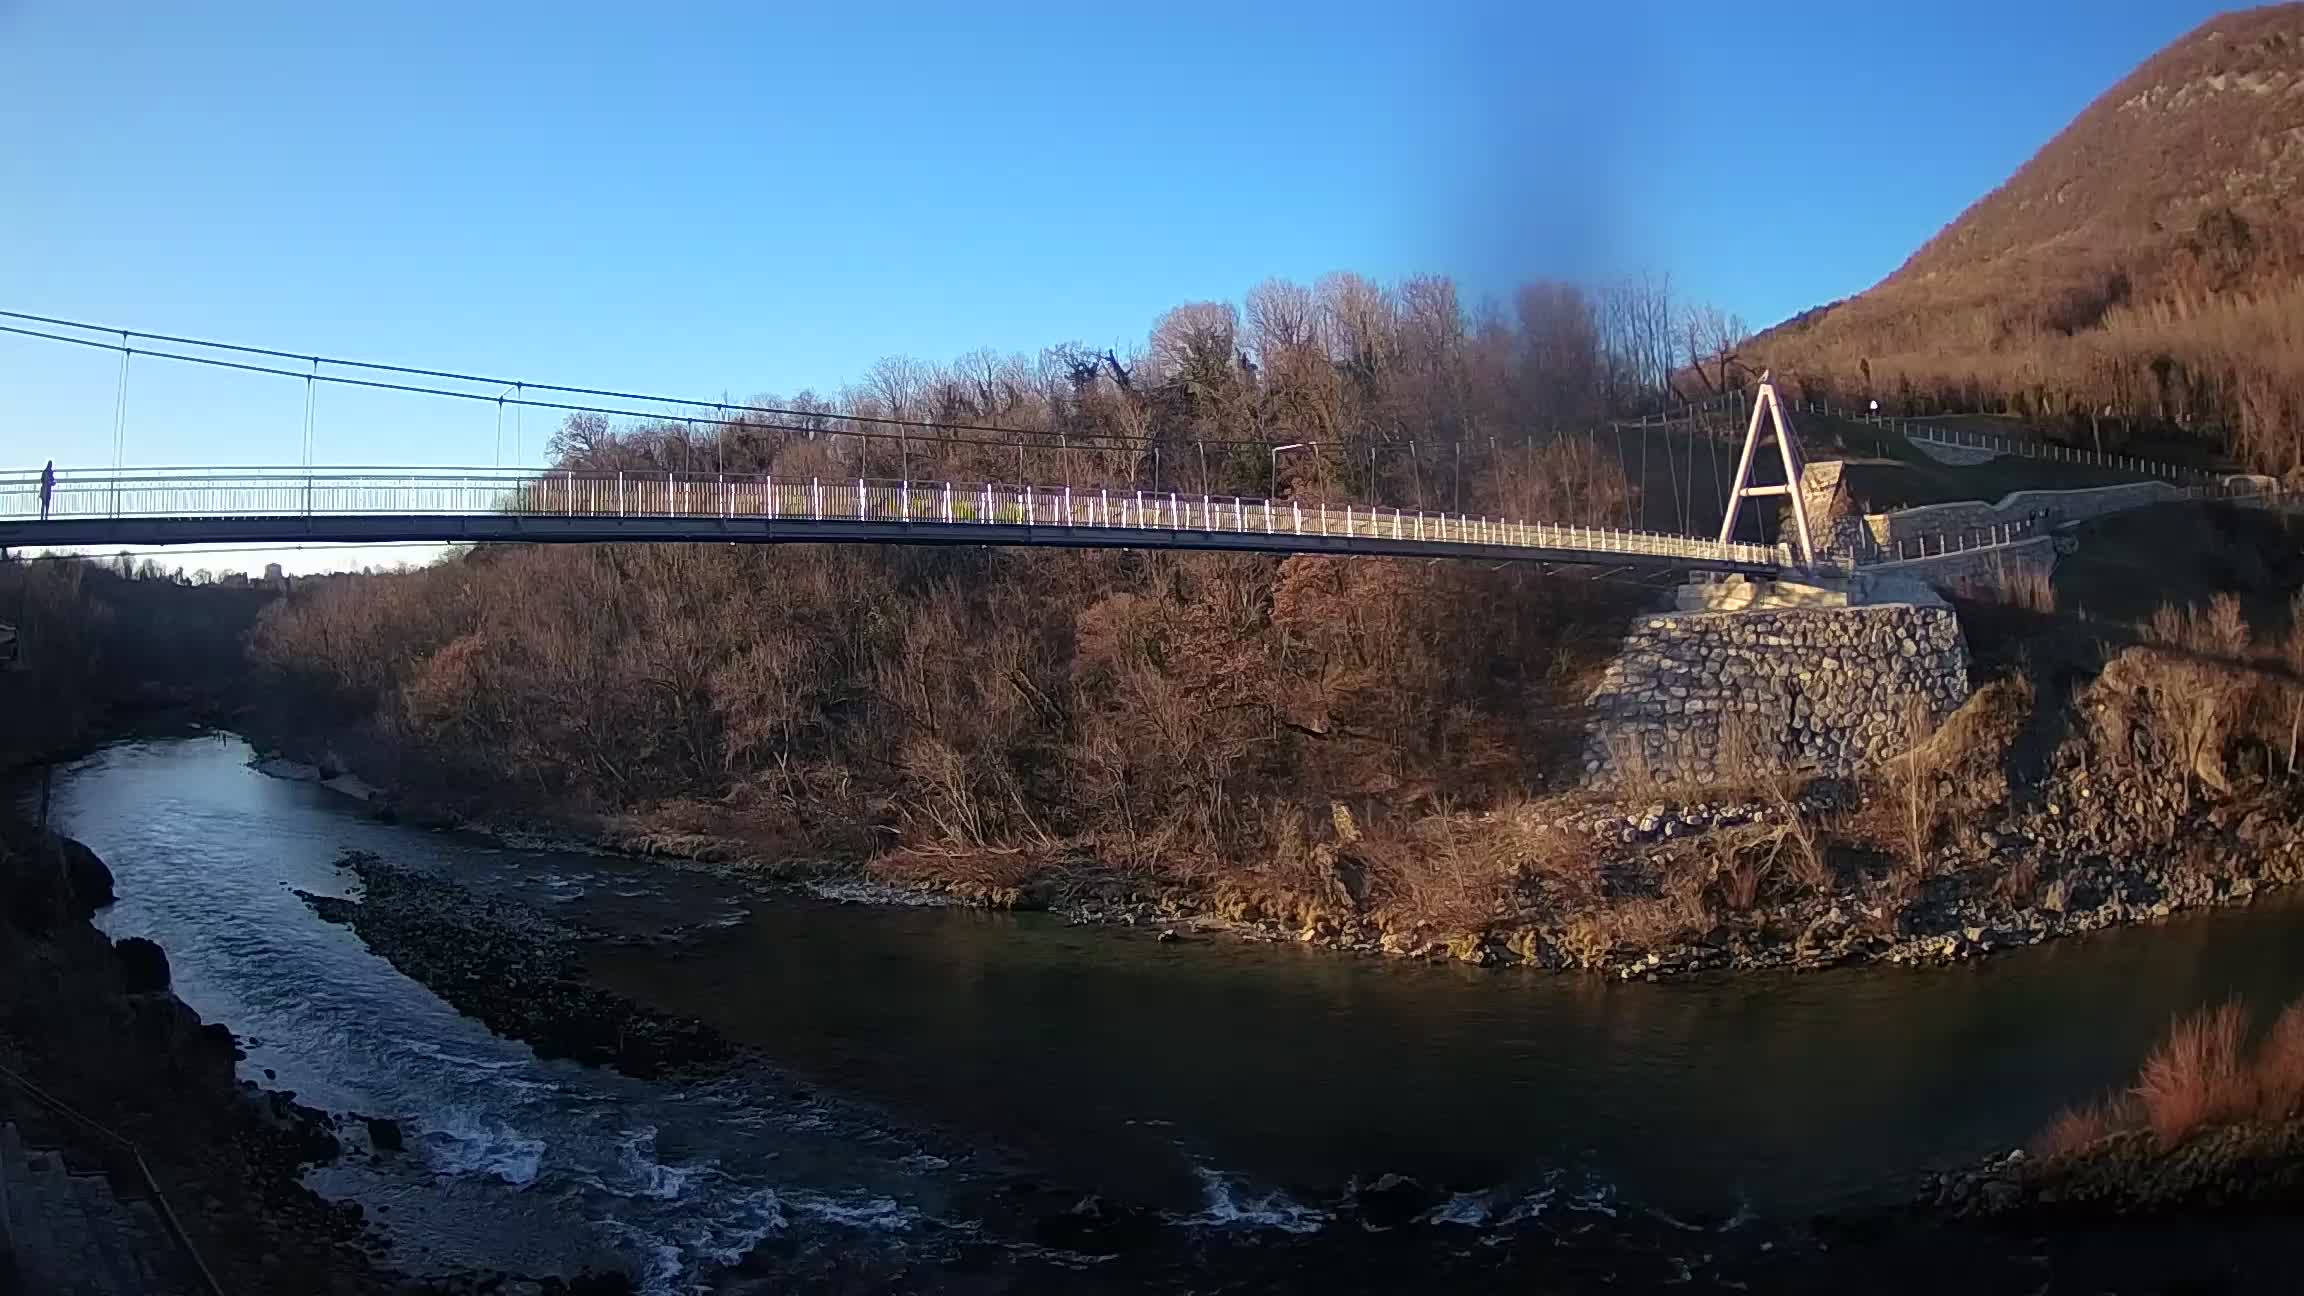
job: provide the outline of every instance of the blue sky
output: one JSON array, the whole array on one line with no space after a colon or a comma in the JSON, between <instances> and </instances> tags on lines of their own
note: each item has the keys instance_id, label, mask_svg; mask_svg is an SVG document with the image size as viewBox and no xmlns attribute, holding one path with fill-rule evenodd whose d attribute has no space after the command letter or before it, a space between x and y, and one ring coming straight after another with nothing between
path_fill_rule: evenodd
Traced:
<instances>
[{"instance_id":1,"label":"blue sky","mask_svg":"<svg viewBox=\"0 0 2304 1296\"><path fill-rule=\"evenodd\" d=\"M835 388L887 353L943 361L975 347L1029 351L1067 339L1127 348L1172 304L1240 295L1267 275L1453 273L1476 293L1531 276L1669 271L1679 291L1764 323L1874 283L2130 68L2222 7L2188 0L2055 0L1891 6L1794 0L1743 11L1659 0L1606 4L796 5L148 3L0 0L0 307L293 349L591 385L741 396ZM132 378L127 459L138 464L293 462L300 451L302 392L291 384L157 371ZM0 339L0 467L110 460L114 362ZM331 463L490 463L494 413L322 393L318 456Z\"/></svg>"}]
</instances>

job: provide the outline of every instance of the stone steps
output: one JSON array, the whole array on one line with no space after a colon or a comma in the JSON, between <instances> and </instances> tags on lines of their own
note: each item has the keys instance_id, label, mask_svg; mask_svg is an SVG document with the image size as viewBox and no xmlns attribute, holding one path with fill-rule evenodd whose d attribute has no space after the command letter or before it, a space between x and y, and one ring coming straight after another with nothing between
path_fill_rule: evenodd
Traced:
<instances>
[{"instance_id":1,"label":"stone steps","mask_svg":"<svg viewBox=\"0 0 2304 1296\"><path fill-rule=\"evenodd\" d=\"M152 1202L118 1196L103 1174L75 1174L56 1151L31 1146L13 1123L0 1124L0 1291L42 1296L196 1296L200 1289Z\"/></svg>"}]
</instances>

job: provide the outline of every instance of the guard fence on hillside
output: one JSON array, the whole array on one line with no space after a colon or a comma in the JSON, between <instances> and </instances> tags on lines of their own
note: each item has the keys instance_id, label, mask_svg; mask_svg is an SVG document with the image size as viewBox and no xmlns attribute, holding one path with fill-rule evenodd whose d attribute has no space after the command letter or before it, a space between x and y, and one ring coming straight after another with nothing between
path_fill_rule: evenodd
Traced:
<instances>
[{"instance_id":1,"label":"guard fence on hillside","mask_svg":"<svg viewBox=\"0 0 2304 1296\"><path fill-rule=\"evenodd\" d=\"M1793 402L1795 411L1864 423L1893 431L1912 442L1983 451L2050 462L2087 466L2166 480L2180 485L2212 480L2215 474L2174 464L2137 457L2103 453L2046 441L2009 437L1870 412L1843 410L1821 401Z\"/></svg>"}]
</instances>

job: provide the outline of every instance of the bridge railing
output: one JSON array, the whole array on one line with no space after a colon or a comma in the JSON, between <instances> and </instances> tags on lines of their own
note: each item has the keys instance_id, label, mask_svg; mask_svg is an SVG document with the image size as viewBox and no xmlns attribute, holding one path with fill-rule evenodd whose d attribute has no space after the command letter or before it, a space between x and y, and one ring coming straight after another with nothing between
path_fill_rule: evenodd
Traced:
<instances>
[{"instance_id":1,"label":"bridge railing","mask_svg":"<svg viewBox=\"0 0 2304 1296\"><path fill-rule=\"evenodd\" d=\"M44 516L53 519L516 515L1016 526L1334 537L1378 541L1564 550L1766 566L1789 566L1789 552L1780 546L1718 542L1700 537L1355 504L1008 483L924 482L692 473L460 470L251 468L223 470L76 471L60 474ZM43 517L36 474L0 474L0 520L27 521Z\"/></svg>"}]
</instances>

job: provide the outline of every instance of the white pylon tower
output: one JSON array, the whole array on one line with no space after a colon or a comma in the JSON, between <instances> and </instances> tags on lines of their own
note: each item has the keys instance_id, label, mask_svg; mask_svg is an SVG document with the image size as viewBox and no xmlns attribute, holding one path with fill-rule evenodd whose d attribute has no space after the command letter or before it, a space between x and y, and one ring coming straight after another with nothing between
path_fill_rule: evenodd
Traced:
<instances>
[{"instance_id":1,"label":"white pylon tower","mask_svg":"<svg viewBox=\"0 0 2304 1296\"><path fill-rule=\"evenodd\" d=\"M1731 543L1742 502L1746 497L1783 495L1789 497L1802 567L1814 567L1815 553L1803 496L1799 487L1803 477L1803 462L1789 417L1772 381L1772 371L1762 373L1753 405L1752 413L1720 534L1720 543ZM1750 479L1765 420L1771 420L1785 475L1785 485L1752 485Z\"/></svg>"}]
</instances>

